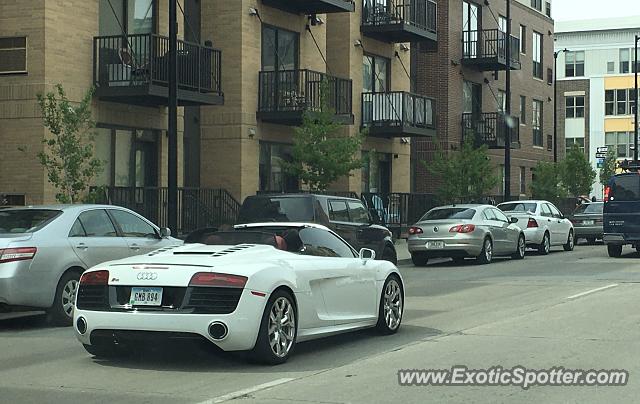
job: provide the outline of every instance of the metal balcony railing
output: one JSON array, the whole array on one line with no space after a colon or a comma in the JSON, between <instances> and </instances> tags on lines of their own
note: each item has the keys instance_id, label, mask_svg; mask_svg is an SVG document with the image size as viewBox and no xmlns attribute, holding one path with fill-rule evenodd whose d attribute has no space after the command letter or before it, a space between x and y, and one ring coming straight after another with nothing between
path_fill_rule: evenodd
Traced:
<instances>
[{"instance_id":1,"label":"metal balcony railing","mask_svg":"<svg viewBox=\"0 0 640 404\"><path fill-rule=\"evenodd\" d=\"M379 134L389 136L400 135L420 134L420 129L429 130L435 130L435 99L402 91L393 91L389 92L362 92L361 106L362 112L362 127L369 128L371 135Z\"/></svg>"},{"instance_id":2,"label":"metal balcony railing","mask_svg":"<svg viewBox=\"0 0 640 404\"><path fill-rule=\"evenodd\" d=\"M421 29L427 31L435 33L437 29L437 5L435 1L429 0L388 0L384 1L376 0L363 0L362 26L384 26L405 23Z\"/></svg>"},{"instance_id":3,"label":"metal balcony railing","mask_svg":"<svg viewBox=\"0 0 640 404\"><path fill-rule=\"evenodd\" d=\"M259 72L259 100L258 113L301 113L307 111L320 111L323 106L323 101L337 115L352 115L352 80L335 77L324 73L304 69L299 70L263 71ZM324 89L327 94L322 94Z\"/></svg>"},{"instance_id":4,"label":"metal balcony railing","mask_svg":"<svg viewBox=\"0 0 640 404\"><path fill-rule=\"evenodd\" d=\"M520 39L516 37L511 36L508 42L506 33L498 29L488 29L486 30L467 30L463 31L463 61L472 64L486 64L487 69L492 70L504 70L506 66L507 45L510 46L510 65L511 69L520 69Z\"/></svg>"},{"instance_id":5,"label":"metal balcony railing","mask_svg":"<svg viewBox=\"0 0 640 404\"><path fill-rule=\"evenodd\" d=\"M510 130L511 144L511 148L519 148L520 143L519 136L519 119L514 117L514 128L507 128L504 115L498 112L493 112L489 113L464 113L462 117L463 141L472 136L477 146L486 145L491 149L505 148L506 130Z\"/></svg>"},{"instance_id":6,"label":"metal balcony railing","mask_svg":"<svg viewBox=\"0 0 640 404\"><path fill-rule=\"evenodd\" d=\"M169 37L152 34L137 34L133 35L102 36L94 38L94 82L96 87L106 87L110 88L125 87L137 87L150 85L167 86L169 75ZM182 90L201 93L209 93L222 94L221 83L221 51L205 46L185 41L179 40L177 46L178 72L178 88Z\"/></svg>"}]
</instances>

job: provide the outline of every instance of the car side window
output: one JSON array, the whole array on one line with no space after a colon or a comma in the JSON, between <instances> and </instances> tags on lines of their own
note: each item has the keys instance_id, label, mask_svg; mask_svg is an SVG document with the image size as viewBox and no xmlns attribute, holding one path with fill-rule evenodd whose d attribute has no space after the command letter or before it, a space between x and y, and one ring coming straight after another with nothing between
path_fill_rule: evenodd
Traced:
<instances>
[{"instance_id":1,"label":"car side window","mask_svg":"<svg viewBox=\"0 0 640 404\"><path fill-rule=\"evenodd\" d=\"M496 220L507 223L509 222L509 220L505 214L500 211L496 209L491 209L495 215L496 216Z\"/></svg>"},{"instance_id":2,"label":"car side window","mask_svg":"<svg viewBox=\"0 0 640 404\"><path fill-rule=\"evenodd\" d=\"M152 226L145 221L134 215L128 212L113 209L115 210L110 210L111 215L113 216L122 231L124 237L149 238L157 238L157 233L153 226Z\"/></svg>"},{"instance_id":3,"label":"car side window","mask_svg":"<svg viewBox=\"0 0 640 404\"><path fill-rule=\"evenodd\" d=\"M349 212L351 218L351 222L361 224L369 224L370 220L369 215L367 210L361 202L352 201L348 202Z\"/></svg>"},{"instance_id":4,"label":"car side window","mask_svg":"<svg viewBox=\"0 0 640 404\"><path fill-rule=\"evenodd\" d=\"M542 204L541 207L541 216L546 217L553 217L553 214L551 210L547 204Z\"/></svg>"},{"instance_id":5,"label":"car side window","mask_svg":"<svg viewBox=\"0 0 640 404\"><path fill-rule=\"evenodd\" d=\"M331 200L333 201L329 201L329 217L331 221L346 222L350 222L349 213L347 207L346 201Z\"/></svg>"},{"instance_id":6,"label":"car side window","mask_svg":"<svg viewBox=\"0 0 640 404\"><path fill-rule=\"evenodd\" d=\"M299 231L300 238L304 244L304 248L301 254L324 257L332 257L355 258L352 250L348 245L333 234L325 230L314 228L305 228Z\"/></svg>"},{"instance_id":7,"label":"car side window","mask_svg":"<svg viewBox=\"0 0 640 404\"><path fill-rule=\"evenodd\" d=\"M100 209L96 210L91 210L80 214L78 219L85 231L87 237L117 237L117 232L110 218L105 210Z\"/></svg>"},{"instance_id":8,"label":"car side window","mask_svg":"<svg viewBox=\"0 0 640 404\"><path fill-rule=\"evenodd\" d=\"M495 214L492 209L486 209L483 214L486 220L497 220Z\"/></svg>"},{"instance_id":9,"label":"car side window","mask_svg":"<svg viewBox=\"0 0 640 404\"><path fill-rule=\"evenodd\" d=\"M86 233L83 226L79 219L76 219L69 233L69 237L86 237Z\"/></svg>"},{"instance_id":10,"label":"car side window","mask_svg":"<svg viewBox=\"0 0 640 404\"><path fill-rule=\"evenodd\" d=\"M552 204L548 204L553 216L554 217L559 219L563 217L562 213L553 205Z\"/></svg>"}]
</instances>

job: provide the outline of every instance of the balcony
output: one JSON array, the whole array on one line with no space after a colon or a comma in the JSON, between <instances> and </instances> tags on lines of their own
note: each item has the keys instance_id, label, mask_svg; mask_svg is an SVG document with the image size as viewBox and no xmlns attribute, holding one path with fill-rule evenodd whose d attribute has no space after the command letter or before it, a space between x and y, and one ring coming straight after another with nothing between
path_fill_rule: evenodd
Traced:
<instances>
[{"instance_id":1,"label":"balcony","mask_svg":"<svg viewBox=\"0 0 640 404\"><path fill-rule=\"evenodd\" d=\"M152 34L139 34L126 36L106 36L94 38L94 82L97 97L102 100L144 106L159 106L168 105L169 52L169 38ZM221 105L224 101L221 85L221 52L210 47L179 40L177 48L178 68L178 104L183 106L212 105Z\"/></svg>"},{"instance_id":2,"label":"balcony","mask_svg":"<svg viewBox=\"0 0 640 404\"><path fill-rule=\"evenodd\" d=\"M320 111L323 105L322 88L327 85L326 104L335 112L335 121L344 124L353 124L352 103L352 81L328 75L324 73L303 69L299 70L265 71L259 72L259 102L257 114L257 118L265 122L287 125L298 126L302 124L304 113L308 111Z\"/></svg>"},{"instance_id":3,"label":"balcony","mask_svg":"<svg viewBox=\"0 0 640 404\"><path fill-rule=\"evenodd\" d=\"M493 112L490 113L464 113L462 119L463 141L470 136L474 137L476 146L486 145L491 149L505 149L505 134L507 129L503 113ZM516 149L520 148L519 133L520 126L519 119L514 117L514 127L510 129L511 133L511 148Z\"/></svg>"},{"instance_id":4,"label":"balcony","mask_svg":"<svg viewBox=\"0 0 640 404\"><path fill-rule=\"evenodd\" d=\"M308 14L306 15L333 13L352 12L355 10L355 3L351 0L262 0L263 4L289 12L297 14Z\"/></svg>"},{"instance_id":5,"label":"balcony","mask_svg":"<svg viewBox=\"0 0 640 404\"><path fill-rule=\"evenodd\" d=\"M463 50L462 63L481 71L503 71L507 69L506 46L506 33L496 29L487 30L463 31ZM510 51L510 66L511 70L520 70L521 66L520 59L520 40L512 35L509 41Z\"/></svg>"},{"instance_id":6,"label":"balcony","mask_svg":"<svg viewBox=\"0 0 640 404\"><path fill-rule=\"evenodd\" d=\"M437 43L437 6L434 0L388 0L382 1L363 0L363 6L361 32L365 35L381 41L394 43L411 42L425 43L434 47Z\"/></svg>"},{"instance_id":7,"label":"balcony","mask_svg":"<svg viewBox=\"0 0 640 404\"><path fill-rule=\"evenodd\" d=\"M362 93L362 127L368 129L368 135L372 137L388 138L397 137L424 137L435 136L435 100L422 96L406 92L392 92L378 93L370 92Z\"/></svg>"}]
</instances>

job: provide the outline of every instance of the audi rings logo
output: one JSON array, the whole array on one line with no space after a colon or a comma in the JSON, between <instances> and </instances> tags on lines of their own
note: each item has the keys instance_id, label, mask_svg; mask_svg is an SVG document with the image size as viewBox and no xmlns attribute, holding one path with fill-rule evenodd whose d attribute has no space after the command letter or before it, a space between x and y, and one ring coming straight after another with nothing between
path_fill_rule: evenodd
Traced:
<instances>
[{"instance_id":1,"label":"audi rings logo","mask_svg":"<svg viewBox=\"0 0 640 404\"><path fill-rule=\"evenodd\" d=\"M152 281L157 279L158 278L158 274L154 272L139 272L137 275L137 279L140 280L145 280Z\"/></svg>"}]
</instances>

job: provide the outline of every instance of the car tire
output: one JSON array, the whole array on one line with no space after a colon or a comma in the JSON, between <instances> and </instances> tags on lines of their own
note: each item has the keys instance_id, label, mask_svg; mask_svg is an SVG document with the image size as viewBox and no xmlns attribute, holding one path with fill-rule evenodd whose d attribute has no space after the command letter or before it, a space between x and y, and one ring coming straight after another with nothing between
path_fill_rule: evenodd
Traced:
<instances>
[{"instance_id":1,"label":"car tire","mask_svg":"<svg viewBox=\"0 0 640 404\"><path fill-rule=\"evenodd\" d=\"M289 293L283 290L278 290L271 295L266 305L262 318L256 343L252 353L256 361L264 364L275 365L286 362L294 350L296 344L297 334L297 310L292 297ZM283 315L287 315L287 329L283 330L281 319ZM277 342L274 348L271 343L273 337L277 336ZM275 316L276 320L272 320L271 316L272 312ZM279 343L284 335L284 344ZM276 326L275 322L281 323ZM274 327L273 331L269 331Z\"/></svg>"},{"instance_id":2,"label":"car tire","mask_svg":"<svg viewBox=\"0 0 640 404\"><path fill-rule=\"evenodd\" d=\"M488 237L486 237L483 242L483 246L480 255L476 257L476 262L481 265L491 264L493 256L493 245L491 239Z\"/></svg>"},{"instance_id":3,"label":"car tire","mask_svg":"<svg viewBox=\"0 0 640 404\"><path fill-rule=\"evenodd\" d=\"M551 247L550 236L548 232L545 232L541 244L537 247L538 251L541 255L548 255L550 252Z\"/></svg>"},{"instance_id":4,"label":"car tire","mask_svg":"<svg viewBox=\"0 0 640 404\"><path fill-rule=\"evenodd\" d=\"M426 254L422 253L412 253L411 255L412 263L417 267L423 267L427 265L428 261L428 257Z\"/></svg>"},{"instance_id":5,"label":"car tire","mask_svg":"<svg viewBox=\"0 0 640 404\"><path fill-rule=\"evenodd\" d=\"M77 271L67 271L60 279L57 286L53 305L47 310L48 316L51 324L58 326L71 326L73 322L73 313L75 302L75 296L79 285L79 281L81 274Z\"/></svg>"},{"instance_id":6,"label":"car tire","mask_svg":"<svg viewBox=\"0 0 640 404\"><path fill-rule=\"evenodd\" d=\"M622 254L622 250L623 246L621 245L617 245L609 244L611 245L607 245L607 250L609 257L615 258L619 258Z\"/></svg>"},{"instance_id":7,"label":"car tire","mask_svg":"<svg viewBox=\"0 0 640 404\"><path fill-rule=\"evenodd\" d=\"M526 241L525 237L522 233L518 238L518 242L516 248L517 248L516 252L512 255L512 258L517 260L521 260L525 258L526 250Z\"/></svg>"},{"instance_id":8,"label":"car tire","mask_svg":"<svg viewBox=\"0 0 640 404\"><path fill-rule=\"evenodd\" d=\"M395 251L391 247L387 246L386 246L383 251L381 260L392 262L395 265L397 265L397 255Z\"/></svg>"},{"instance_id":9,"label":"car tire","mask_svg":"<svg viewBox=\"0 0 640 404\"><path fill-rule=\"evenodd\" d=\"M404 291L402 283L398 275L392 274L386 280L381 293L379 308L378 321L376 325L377 331L384 335L389 335L394 334L399 330L402 320L404 305Z\"/></svg>"},{"instance_id":10,"label":"car tire","mask_svg":"<svg viewBox=\"0 0 640 404\"><path fill-rule=\"evenodd\" d=\"M564 251L569 252L574 250L575 244L574 234L573 230L570 230L567 240L567 241L563 246Z\"/></svg>"}]
</instances>

